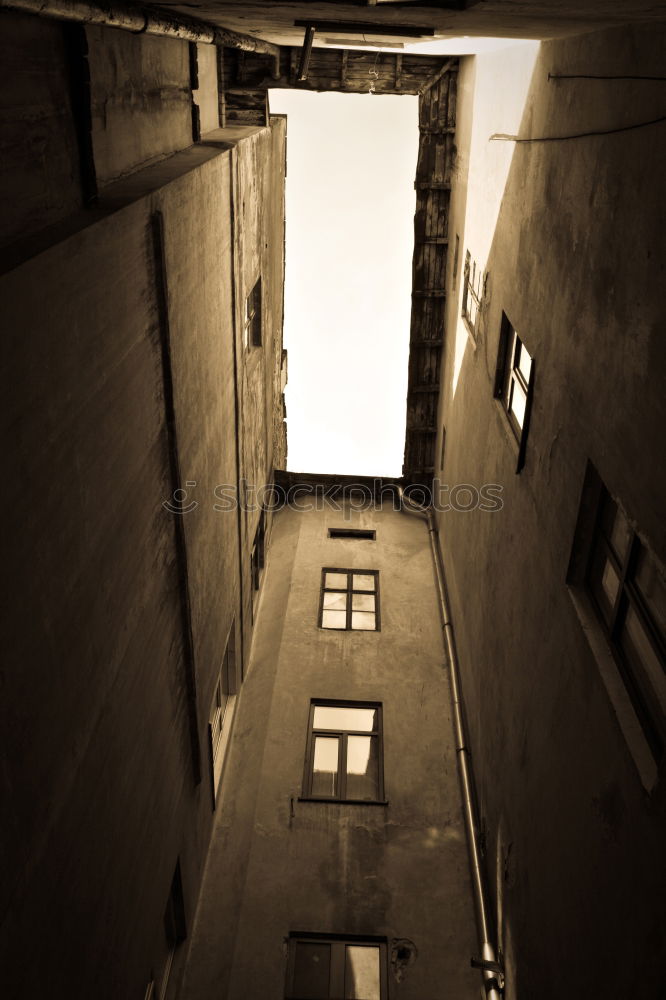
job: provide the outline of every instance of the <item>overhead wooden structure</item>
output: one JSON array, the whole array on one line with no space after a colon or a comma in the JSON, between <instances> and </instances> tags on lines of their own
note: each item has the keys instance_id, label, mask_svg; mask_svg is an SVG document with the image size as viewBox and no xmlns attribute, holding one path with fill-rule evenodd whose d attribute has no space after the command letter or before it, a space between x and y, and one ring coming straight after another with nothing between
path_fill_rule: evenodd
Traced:
<instances>
[{"instance_id":1,"label":"overhead wooden structure","mask_svg":"<svg viewBox=\"0 0 666 1000\"><path fill-rule=\"evenodd\" d=\"M457 60L448 60L442 66L433 83L419 95L419 150L415 183L416 191L415 233L407 406L407 419L403 474L409 482L430 486L434 474L441 359L444 346L446 297L446 272L449 237L448 226L452 168L455 152Z\"/></svg>"},{"instance_id":2,"label":"overhead wooden structure","mask_svg":"<svg viewBox=\"0 0 666 1000\"><path fill-rule=\"evenodd\" d=\"M416 203L406 431L403 473L406 482L430 486L434 475L441 360L444 343L446 269L449 237L448 226L452 167L455 154L456 102L458 59L345 49L311 48L306 37L306 48L282 47L277 62L266 54L219 48L220 121L225 124L268 124L267 89L276 87L321 91L419 95L419 148L415 182ZM306 79L299 79L305 69Z\"/></svg>"}]
</instances>

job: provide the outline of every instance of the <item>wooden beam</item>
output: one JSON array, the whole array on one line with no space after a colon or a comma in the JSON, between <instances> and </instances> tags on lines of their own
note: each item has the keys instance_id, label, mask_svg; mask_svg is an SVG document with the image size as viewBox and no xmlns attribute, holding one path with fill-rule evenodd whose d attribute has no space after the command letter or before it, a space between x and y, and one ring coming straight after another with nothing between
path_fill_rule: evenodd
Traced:
<instances>
[{"instance_id":1,"label":"wooden beam","mask_svg":"<svg viewBox=\"0 0 666 1000\"><path fill-rule=\"evenodd\" d=\"M419 90L419 94L422 96L437 83L438 83L440 79L454 67L456 60L454 59L447 59L441 67L441 68L428 78Z\"/></svg>"},{"instance_id":2,"label":"wooden beam","mask_svg":"<svg viewBox=\"0 0 666 1000\"><path fill-rule=\"evenodd\" d=\"M447 237L427 237L415 241L416 245L448 245L449 241Z\"/></svg>"},{"instance_id":3,"label":"wooden beam","mask_svg":"<svg viewBox=\"0 0 666 1000\"><path fill-rule=\"evenodd\" d=\"M403 58L402 54L397 54L395 57L395 89L397 90L401 89L402 85L402 64Z\"/></svg>"},{"instance_id":4,"label":"wooden beam","mask_svg":"<svg viewBox=\"0 0 666 1000\"><path fill-rule=\"evenodd\" d=\"M297 75L297 81L301 82L307 80L309 66L316 29L312 24L305 27L304 38L304 43L301 52L300 60Z\"/></svg>"},{"instance_id":5,"label":"wooden beam","mask_svg":"<svg viewBox=\"0 0 666 1000\"><path fill-rule=\"evenodd\" d=\"M420 134L444 135L449 134L455 134L456 130L456 126L437 127L423 126L419 126L419 130Z\"/></svg>"},{"instance_id":6,"label":"wooden beam","mask_svg":"<svg viewBox=\"0 0 666 1000\"><path fill-rule=\"evenodd\" d=\"M341 87L345 88L347 84L348 53L347 49L343 49L341 56Z\"/></svg>"},{"instance_id":7,"label":"wooden beam","mask_svg":"<svg viewBox=\"0 0 666 1000\"><path fill-rule=\"evenodd\" d=\"M446 296L446 290L442 288L429 288L427 289L413 290L412 295L416 297L432 297L437 298Z\"/></svg>"},{"instance_id":8,"label":"wooden beam","mask_svg":"<svg viewBox=\"0 0 666 1000\"><path fill-rule=\"evenodd\" d=\"M430 180L431 181L425 181L415 182L415 188L418 190L436 190L451 191L451 184L444 182L438 182Z\"/></svg>"}]
</instances>

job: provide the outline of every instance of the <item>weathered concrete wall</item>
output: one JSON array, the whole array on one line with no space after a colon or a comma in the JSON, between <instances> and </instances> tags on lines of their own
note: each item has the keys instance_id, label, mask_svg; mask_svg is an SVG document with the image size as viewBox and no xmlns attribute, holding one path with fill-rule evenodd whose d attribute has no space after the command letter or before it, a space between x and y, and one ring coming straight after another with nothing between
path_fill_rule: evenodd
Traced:
<instances>
[{"instance_id":1,"label":"weathered concrete wall","mask_svg":"<svg viewBox=\"0 0 666 1000\"><path fill-rule=\"evenodd\" d=\"M239 399L239 442L241 478L247 485L242 520L245 583L244 588L244 646L246 653L249 649L253 616L249 557L260 516L261 497L256 492L265 482L270 482L276 458L284 458L283 453L274 456L274 427L276 407L281 409L280 376L282 345L284 251L284 196L286 119L275 116L269 128L238 127L222 130L221 134L246 135L246 140L237 146L235 166L235 198L236 350ZM262 285L262 343L260 347L245 347L243 335L246 300L260 276ZM267 515L267 530L270 534L271 516Z\"/></svg>"},{"instance_id":2,"label":"weathered concrete wall","mask_svg":"<svg viewBox=\"0 0 666 1000\"><path fill-rule=\"evenodd\" d=\"M0 246L27 236L40 229L65 217L80 207L82 203L77 142L71 112L69 70L66 44L67 28L62 24L4 11L0 12L0 63L3 68L3 84L0 102L0 185L2 192L2 210L0 214Z\"/></svg>"},{"instance_id":3,"label":"weathered concrete wall","mask_svg":"<svg viewBox=\"0 0 666 1000\"><path fill-rule=\"evenodd\" d=\"M478 977L469 966L475 937L450 714L450 699L426 528L422 522L390 510L343 514L329 510L306 513L285 509L275 516L273 540L248 676L241 697L229 766L183 988L186 1000L202 1000L211 996L279 998L284 997L286 961L285 940L290 931L378 935L412 940L419 954L400 983L391 975L391 998L477 997ZM383 704L386 806L300 801L309 710L311 698L378 701ZM328 632L317 627L321 569L326 565L380 570L381 632ZM328 526L376 527L377 541L328 540Z\"/></svg>"},{"instance_id":4,"label":"weathered concrete wall","mask_svg":"<svg viewBox=\"0 0 666 1000\"><path fill-rule=\"evenodd\" d=\"M218 65L217 48L213 45L198 43L197 48L198 80L199 86L193 92L193 97L200 110L200 125L202 134L220 128L218 93Z\"/></svg>"},{"instance_id":5,"label":"weathered concrete wall","mask_svg":"<svg viewBox=\"0 0 666 1000\"><path fill-rule=\"evenodd\" d=\"M126 31L91 26L86 29L91 77L92 133L97 179L102 186L156 159L192 144L192 128L189 49L186 41L133 34Z\"/></svg>"},{"instance_id":6,"label":"weathered concrete wall","mask_svg":"<svg viewBox=\"0 0 666 1000\"><path fill-rule=\"evenodd\" d=\"M525 51L465 61L459 80L460 173L467 176L467 221L463 230L464 199L454 195L450 235L461 237L456 289L449 269L448 347L440 422L447 427L443 483L502 484L504 507L500 512L441 513L440 520L484 822L486 855L497 902L500 942L508 963L507 998L557 997L566 981L567 997L656 997L661 989L664 814L663 764L655 783L639 772L565 584L586 462L590 459L663 565L666 541L662 512L665 479L660 457L664 409L663 305L654 292L664 275L663 234L659 206L665 165L662 126L562 142L501 145L488 141L490 133L507 132L526 136L563 135L638 123L663 114L657 94L644 81L548 81L548 73L631 74L658 75L664 32L629 30L544 44L532 71ZM502 310L506 313L535 360L534 402L524 469L516 476L516 447L493 391ZM462 264L467 247L488 275L475 349L460 325ZM517 73L524 81L525 109L515 102ZM506 184L497 190L498 169Z\"/></svg>"},{"instance_id":7,"label":"weathered concrete wall","mask_svg":"<svg viewBox=\"0 0 666 1000\"><path fill-rule=\"evenodd\" d=\"M235 135L212 133L209 143L180 153L107 188L98 210L70 220L71 235L1 277L2 325L7 332L4 442L18 501L10 515L6 574L12 585L3 620L4 671L1 727L6 736L3 766L2 930L0 952L5 990L12 996L89 996L92 983L99 997L142 996L150 977L160 974L164 957L164 912L177 857L181 860L187 923L191 924L213 813L207 730L210 705L229 630L241 614L237 513L215 510L217 485L237 482L230 196ZM197 508L176 516L163 508L176 488L169 460L159 290L165 285L181 478ZM181 614L182 567L177 560L173 517L184 519L197 693L196 726L201 752L202 781L194 782L190 725L191 712ZM163 217L164 271L161 281L151 225L155 211Z\"/></svg>"}]
</instances>

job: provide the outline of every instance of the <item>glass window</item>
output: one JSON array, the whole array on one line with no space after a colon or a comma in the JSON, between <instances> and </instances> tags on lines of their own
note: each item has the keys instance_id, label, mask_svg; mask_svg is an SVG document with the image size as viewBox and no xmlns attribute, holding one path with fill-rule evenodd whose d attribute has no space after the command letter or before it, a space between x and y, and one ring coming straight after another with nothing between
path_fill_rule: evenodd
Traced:
<instances>
[{"instance_id":1,"label":"glass window","mask_svg":"<svg viewBox=\"0 0 666 1000\"><path fill-rule=\"evenodd\" d=\"M290 935L286 995L289 1000L388 1000L387 969L387 942L380 940L346 939L342 937L329 938L322 935Z\"/></svg>"},{"instance_id":2,"label":"glass window","mask_svg":"<svg viewBox=\"0 0 666 1000\"><path fill-rule=\"evenodd\" d=\"M529 352L506 316L503 313L495 385L495 396L500 399L519 447L517 471L523 468L534 381L534 362Z\"/></svg>"},{"instance_id":3,"label":"glass window","mask_svg":"<svg viewBox=\"0 0 666 1000\"><path fill-rule=\"evenodd\" d=\"M368 631L377 631L379 627L378 571L372 570L329 569L325 568L322 572L322 584L319 621L320 627L327 629Z\"/></svg>"},{"instance_id":4,"label":"glass window","mask_svg":"<svg viewBox=\"0 0 666 1000\"><path fill-rule=\"evenodd\" d=\"M652 554L636 534L624 512L602 485L585 578L587 588L610 643L626 688L656 760L662 757L666 743L666 581Z\"/></svg>"},{"instance_id":5,"label":"glass window","mask_svg":"<svg viewBox=\"0 0 666 1000\"><path fill-rule=\"evenodd\" d=\"M341 801L383 801L382 756L381 706L355 703L322 703L312 702L311 706L304 790L304 796Z\"/></svg>"}]
</instances>

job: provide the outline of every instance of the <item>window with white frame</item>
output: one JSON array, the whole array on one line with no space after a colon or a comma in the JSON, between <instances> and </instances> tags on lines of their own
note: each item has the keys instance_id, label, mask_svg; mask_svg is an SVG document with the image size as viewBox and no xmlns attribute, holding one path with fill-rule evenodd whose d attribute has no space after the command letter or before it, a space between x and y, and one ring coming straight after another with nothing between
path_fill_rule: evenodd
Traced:
<instances>
[{"instance_id":1,"label":"window with white frame","mask_svg":"<svg viewBox=\"0 0 666 1000\"><path fill-rule=\"evenodd\" d=\"M484 275L483 271L471 257L470 252L466 251L463 280L462 303L462 315L471 334L475 338L477 325L483 295Z\"/></svg>"},{"instance_id":2,"label":"window with white frame","mask_svg":"<svg viewBox=\"0 0 666 1000\"><path fill-rule=\"evenodd\" d=\"M501 328L495 384L495 396L500 400L512 432L518 444L517 472L521 470L525 461L526 446L534 388L534 361L526 347L507 317L503 314Z\"/></svg>"}]
</instances>

